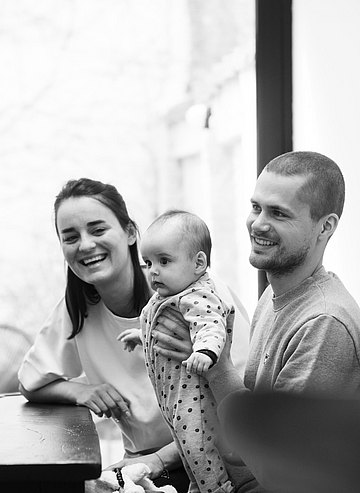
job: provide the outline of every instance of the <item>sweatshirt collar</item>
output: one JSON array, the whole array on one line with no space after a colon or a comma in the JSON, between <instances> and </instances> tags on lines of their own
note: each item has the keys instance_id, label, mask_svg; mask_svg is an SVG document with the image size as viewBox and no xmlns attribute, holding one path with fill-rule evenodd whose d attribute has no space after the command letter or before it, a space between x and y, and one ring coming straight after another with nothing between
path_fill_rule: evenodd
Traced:
<instances>
[{"instance_id":1,"label":"sweatshirt collar","mask_svg":"<svg viewBox=\"0 0 360 493\"><path fill-rule=\"evenodd\" d=\"M322 266L316 270L313 275L307 278L299 284L286 292L278 296L272 295L273 308L275 312L276 311L280 310L295 299L299 297L305 293L314 282L319 282L326 274L325 268Z\"/></svg>"}]
</instances>

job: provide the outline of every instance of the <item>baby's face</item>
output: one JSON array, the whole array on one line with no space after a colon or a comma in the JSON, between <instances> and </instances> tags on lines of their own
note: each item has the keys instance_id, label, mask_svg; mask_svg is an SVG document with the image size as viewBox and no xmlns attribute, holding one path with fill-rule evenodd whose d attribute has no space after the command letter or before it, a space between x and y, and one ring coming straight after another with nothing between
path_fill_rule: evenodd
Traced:
<instances>
[{"instance_id":1,"label":"baby's face","mask_svg":"<svg viewBox=\"0 0 360 493\"><path fill-rule=\"evenodd\" d=\"M169 220L162 224L161 223L153 225L150 229L145 232L141 245L141 254L146 265L152 288L164 297L179 293L198 278L195 272L196 266L196 255L190 256L187 242L183 235L182 231L177 222Z\"/></svg>"}]
</instances>

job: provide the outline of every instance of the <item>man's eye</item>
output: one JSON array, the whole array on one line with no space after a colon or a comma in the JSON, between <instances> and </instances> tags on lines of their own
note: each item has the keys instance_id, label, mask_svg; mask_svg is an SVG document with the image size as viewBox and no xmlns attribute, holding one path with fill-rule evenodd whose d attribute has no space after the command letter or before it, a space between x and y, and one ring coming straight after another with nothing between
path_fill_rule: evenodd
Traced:
<instances>
[{"instance_id":1,"label":"man's eye","mask_svg":"<svg viewBox=\"0 0 360 493\"><path fill-rule=\"evenodd\" d=\"M105 230L105 228L97 228L91 233L97 236L99 236L103 234L104 234Z\"/></svg>"},{"instance_id":2,"label":"man's eye","mask_svg":"<svg viewBox=\"0 0 360 493\"><path fill-rule=\"evenodd\" d=\"M286 213L285 215L282 211L278 210L274 210L273 213L274 216L279 217L286 217Z\"/></svg>"},{"instance_id":3,"label":"man's eye","mask_svg":"<svg viewBox=\"0 0 360 493\"><path fill-rule=\"evenodd\" d=\"M261 212L261 209L259 205L254 203L252 203L252 211L257 212Z\"/></svg>"}]
</instances>

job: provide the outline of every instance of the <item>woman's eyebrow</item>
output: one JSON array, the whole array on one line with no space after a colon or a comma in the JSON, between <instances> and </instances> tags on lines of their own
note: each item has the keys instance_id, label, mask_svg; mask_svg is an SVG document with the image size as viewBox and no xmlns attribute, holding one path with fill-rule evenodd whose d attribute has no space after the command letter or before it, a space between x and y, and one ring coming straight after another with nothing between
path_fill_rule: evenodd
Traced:
<instances>
[{"instance_id":1,"label":"woman's eyebrow","mask_svg":"<svg viewBox=\"0 0 360 493\"><path fill-rule=\"evenodd\" d=\"M66 233L75 231L75 228L73 227L68 227L70 228L65 228L60 231L62 234L66 234Z\"/></svg>"},{"instance_id":2,"label":"woman's eyebrow","mask_svg":"<svg viewBox=\"0 0 360 493\"><path fill-rule=\"evenodd\" d=\"M94 220L96 221L91 221L87 223L87 226L94 226L105 223L107 221L103 220Z\"/></svg>"},{"instance_id":3,"label":"woman's eyebrow","mask_svg":"<svg viewBox=\"0 0 360 493\"><path fill-rule=\"evenodd\" d=\"M95 226L101 224L103 224L107 221L103 220L94 220L96 221L91 221L87 223L87 226ZM64 234L66 233L75 231L77 229L74 227L69 227L61 230L61 233Z\"/></svg>"}]
</instances>

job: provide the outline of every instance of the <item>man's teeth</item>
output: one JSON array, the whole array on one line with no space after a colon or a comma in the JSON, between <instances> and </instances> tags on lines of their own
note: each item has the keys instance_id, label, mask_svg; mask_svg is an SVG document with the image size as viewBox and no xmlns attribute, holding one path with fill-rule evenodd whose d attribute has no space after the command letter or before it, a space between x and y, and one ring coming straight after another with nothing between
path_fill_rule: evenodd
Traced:
<instances>
[{"instance_id":1,"label":"man's teeth","mask_svg":"<svg viewBox=\"0 0 360 493\"><path fill-rule=\"evenodd\" d=\"M88 264L104 260L105 256L106 255L99 255L88 259L84 259L83 261L84 265L90 265Z\"/></svg>"},{"instance_id":2,"label":"man's teeth","mask_svg":"<svg viewBox=\"0 0 360 493\"><path fill-rule=\"evenodd\" d=\"M258 238L254 238L254 241L258 244L262 246L272 246L276 244L277 243L267 240Z\"/></svg>"}]
</instances>

